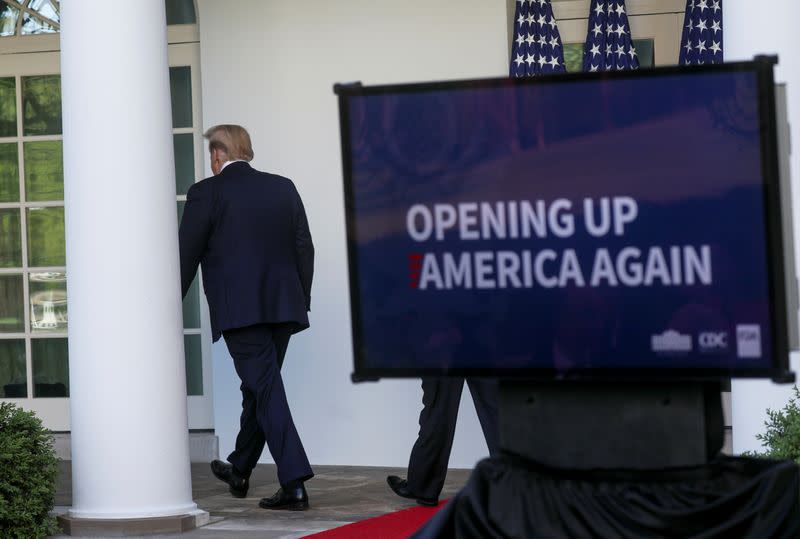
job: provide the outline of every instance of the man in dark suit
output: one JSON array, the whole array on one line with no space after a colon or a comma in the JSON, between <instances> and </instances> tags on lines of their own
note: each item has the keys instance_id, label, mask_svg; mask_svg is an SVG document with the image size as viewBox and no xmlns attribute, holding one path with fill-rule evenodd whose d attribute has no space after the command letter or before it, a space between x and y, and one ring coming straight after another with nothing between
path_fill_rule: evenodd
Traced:
<instances>
[{"instance_id":1,"label":"man in dark suit","mask_svg":"<svg viewBox=\"0 0 800 539\"><path fill-rule=\"evenodd\" d=\"M492 379L462 378L456 377L422 378L423 406L419 420L420 430L409 460L407 480L391 475L387 477L387 482L392 490L399 496L416 500L419 505L436 506L445 481L450 454L452 447L461 396L465 380L469 387L490 454L495 456L499 450L497 410L497 381Z\"/></svg>"},{"instance_id":2,"label":"man in dark suit","mask_svg":"<svg viewBox=\"0 0 800 539\"><path fill-rule=\"evenodd\" d=\"M253 153L248 132L238 125L221 125L210 128L204 135L209 141L211 168L215 175L196 184L189 189L180 228L180 251L182 290L185 297L200 264L210 311L213 340L224 338L240 380L243 399L239 433L234 450L228 457L229 464L215 459L211 464L212 472L227 485L235 497L245 497L249 487L249 477L266 443L277 465L280 488L274 496L262 499L259 504L262 508L300 510L308 509L308 499L304 484L313 474L290 412L280 371L291 334L309 328L308 315L313 272L314 250L302 201L292 181L283 177L257 171L249 165Z\"/></svg>"}]
</instances>

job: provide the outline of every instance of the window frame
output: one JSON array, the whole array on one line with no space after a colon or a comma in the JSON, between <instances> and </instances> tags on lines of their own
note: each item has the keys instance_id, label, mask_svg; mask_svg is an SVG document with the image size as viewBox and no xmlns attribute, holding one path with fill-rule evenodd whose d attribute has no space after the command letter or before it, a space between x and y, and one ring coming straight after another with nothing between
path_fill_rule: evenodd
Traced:
<instances>
[{"instance_id":1,"label":"window frame","mask_svg":"<svg viewBox=\"0 0 800 539\"><path fill-rule=\"evenodd\" d=\"M25 171L24 146L25 142L50 141L63 141L63 133L52 135L24 135L24 114L22 88L22 81L25 77L48 75L60 75L58 53L47 53L43 54L27 56L5 63L9 65L0 72L0 78L15 78L17 135L12 137L0 137L0 143L13 143L17 145L19 193L19 200L15 202L0 202L0 209L16 209L20 215L21 266L10 268L0 268L0 275L22 275L24 328L22 332L0 333L0 341L24 340L27 394L25 398L5 398L1 400L24 404L42 417L47 417L50 425L56 430L69 422L68 397L35 397L32 349L33 340L44 339L67 339L67 331L34 331L31 324L30 285L30 277L32 273L53 272L66 273L66 266L33 266L29 263L28 232L28 213L31 208L64 208L64 200L33 201L27 200L27 192L25 182Z\"/></svg>"}]
</instances>

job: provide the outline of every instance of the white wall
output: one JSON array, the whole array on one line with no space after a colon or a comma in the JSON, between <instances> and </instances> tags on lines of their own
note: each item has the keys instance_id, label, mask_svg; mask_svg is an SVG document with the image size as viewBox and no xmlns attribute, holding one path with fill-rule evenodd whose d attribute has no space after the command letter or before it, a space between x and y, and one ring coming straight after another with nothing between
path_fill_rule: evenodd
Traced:
<instances>
[{"instance_id":1,"label":"white wall","mask_svg":"<svg viewBox=\"0 0 800 539\"><path fill-rule=\"evenodd\" d=\"M755 10L753 3L739 0L724 3L723 27L725 40L724 47L726 61L751 59L758 54L779 54L779 64L776 70L776 82L786 82L791 135L795 149L791 158L795 240L795 252L799 254L800 238L800 153L797 146L800 139L800 38L795 25L800 18L800 3L796 0L761 0ZM733 448L735 453L762 449L755 435L764 432L767 408L780 409L787 403L792 394L791 386L778 386L766 381L740 381L732 382ZM800 357L793 353L791 368L796 372L800 371Z\"/></svg>"},{"instance_id":2,"label":"white wall","mask_svg":"<svg viewBox=\"0 0 800 539\"><path fill-rule=\"evenodd\" d=\"M508 27L505 2L481 0L335 0L238 0L234 1L198 0L201 47L203 124L240 123L250 129L255 149L254 167L293 178L304 200L316 249L316 268L312 298L311 329L292 338L283 372L292 413L312 464L406 465L416 433L422 396L418 380L384 381L375 384L351 384L352 358L337 100L332 91L333 83L359 80L366 84L503 76L507 75ZM224 459L232 447L240 408L238 382L223 342L213 346L215 427L220 439L220 453ZM488 452L470 398L465 390L450 467L469 467Z\"/></svg>"}]
</instances>

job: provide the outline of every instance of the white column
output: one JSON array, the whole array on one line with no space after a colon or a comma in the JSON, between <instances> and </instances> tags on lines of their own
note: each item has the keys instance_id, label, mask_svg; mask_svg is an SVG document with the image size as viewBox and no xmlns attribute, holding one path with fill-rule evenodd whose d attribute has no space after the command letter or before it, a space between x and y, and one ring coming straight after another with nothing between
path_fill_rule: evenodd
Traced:
<instances>
[{"instance_id":1,"label":"white column","mask_svg":"<svg viewBox=\"0 0 800 539\"><path fill-rule=\"evenodd\" d=\"M800 85L800 35L797 31L797 22L800 18L800 2L796 0L763 0L758 3L738 0L724 2L723 7L724 52L726 61L747 60L758 54L777 54L780 60L776 70L776 82L787 83L789 118L791 125L791 135L795 148L791 159L795 245L795 252L799 254L800 236L800 163ZM762 450L760 443L755 437L757 433L764 433L764 422L767 418L766 408L779 409L785 406L792 394L791 386L779 386L767 381L742 380L732 382L732 411L733 449L736 454L749 450ZM800 369L797 354L792 354L791 368L797 373Z\"/></svg>"},{"instance_id":2,"label":"white column","mask_svg":"<svg viewBox=\"0 0 800 539\"><path fill-rule=\"evenodd\" d=\"M61 54L69 324L73 491L71 517L91 519L143 518L186 514L196 509L191 493L176 216L176 200L164 0L62 0Z\"/></svg>"}]
</instances>

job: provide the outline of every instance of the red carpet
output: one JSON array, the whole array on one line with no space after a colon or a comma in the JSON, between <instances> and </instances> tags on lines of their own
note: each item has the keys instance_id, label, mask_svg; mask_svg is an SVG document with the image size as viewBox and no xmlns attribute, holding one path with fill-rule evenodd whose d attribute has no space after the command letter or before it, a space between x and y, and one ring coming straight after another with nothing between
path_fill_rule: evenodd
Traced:
<instances>
[{"instance_id":1,"label":"red carpet","mask_svg":"<svg viewBox=\"0 0 800 539\"><path fill-rule=\"evenodd\" d=\"M438 507L425 507L419 506L360 521L322 532L306 536L306 538L327 539L405 539L418 530L424 524L439 510L443 507L446 501L441 501Z\"/></svg>"}]
</instances>

